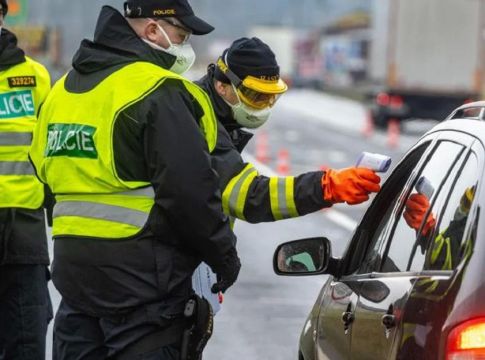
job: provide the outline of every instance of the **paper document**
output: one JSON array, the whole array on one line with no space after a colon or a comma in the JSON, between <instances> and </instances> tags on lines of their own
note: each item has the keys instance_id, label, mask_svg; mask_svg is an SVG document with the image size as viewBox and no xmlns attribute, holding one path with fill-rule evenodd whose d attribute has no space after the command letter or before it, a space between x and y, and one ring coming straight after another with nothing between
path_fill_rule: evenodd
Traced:
<instances>
[{"instance_id":1,"label":"paper document","mask_svg":"<svg viewBox=\"0 0 485 360\"><path fill-rule=\"evenodd\" d=\"M219 302L219 295L211 292L211 286L217 282L217 278L215 273L213 273L209 266L206 263L202 262L199 266L194 272L192 279L193 288L196 293L200 296L208 300L212 307L214 314L215 314L220 310L221 306Z\"/></svg>"}]
</instances>

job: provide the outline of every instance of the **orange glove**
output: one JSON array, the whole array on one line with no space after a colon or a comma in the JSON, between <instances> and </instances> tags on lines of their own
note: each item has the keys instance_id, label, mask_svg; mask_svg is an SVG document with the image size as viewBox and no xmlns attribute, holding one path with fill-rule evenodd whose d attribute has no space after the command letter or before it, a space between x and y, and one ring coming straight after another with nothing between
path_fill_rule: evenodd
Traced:
<instances>
[{"instance_id":1,"label":"orange glove","mask_svg":"<svg viewBox=\"0 0 485 360\"><path fill-rule=\"evenodd\" d=\"M325 201L333 203L340 203L345 202L350 205L358 204L367 201L369 198L369 193L380 191L380 177L372 170L364 168L357 168L353 167L340 170L327 170L322 178L322 185Z\"/></svg>"},{"instance_id":2,"label":"orange glove","mask_svg":"<svg viewBox=\"0 0 485 360\"><path fill-rule=\"evenodd\" d=\"M405 210L403 216L408 225L418 231L423 221L423 219L430 206L428 198L424 195L419 193L415 193L410 196L406 202ZM423 236L427 236L431 230L436 226L436 221L432 213L430 213L424 225L421 233Z\"/></svg>"}]
</instances>

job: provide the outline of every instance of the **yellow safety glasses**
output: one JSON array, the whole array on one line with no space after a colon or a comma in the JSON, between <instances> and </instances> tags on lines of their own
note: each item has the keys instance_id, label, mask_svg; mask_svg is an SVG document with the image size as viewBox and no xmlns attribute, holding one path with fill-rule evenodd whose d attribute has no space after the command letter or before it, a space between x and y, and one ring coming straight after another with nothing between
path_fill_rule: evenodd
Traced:
<instances>
[{"instance_id":1,"label":"yellow safety glasses","mask_svg":"<svg viewBox=\"0 0 485 360\"><path fill-rule=\"evenodd\" d=\"M248 76L242 80L233 72L229 68L223 60L219 57L217 64L219 68L235 87L240 98L246 105L256 109L262 109L273 106L281 95L288 90L287 84L283 80L278 77L274 77L270 79L264 79L251 76Z\"/></svg>"}]
</instances>

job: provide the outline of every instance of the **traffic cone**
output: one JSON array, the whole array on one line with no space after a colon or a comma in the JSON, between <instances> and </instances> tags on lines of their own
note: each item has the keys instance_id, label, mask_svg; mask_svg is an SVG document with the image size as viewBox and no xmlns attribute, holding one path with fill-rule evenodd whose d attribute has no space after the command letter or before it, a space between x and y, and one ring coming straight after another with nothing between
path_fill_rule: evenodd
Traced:
<instances>
[{"instance_id":1,"label":"traffic cone","mask_svg":"<svg viewBox=\"0 0 485 360\"><path fill-rule=\"evenodd\" d=\"M268 136L266 132L267 131L260 131L257 136L256 139L256 150L255 148L256 155L256 159L260 162L266 165L269 161L268 150Z\"/></svg>"},{"instance_id":2,"label":"traffic cone","mask_svg":"<svg viewBox=\"0 0 485 360\"><path fill-rule=\"evenodd\" d=\"M387 146L390 148L397 148L399 144L400 128L400 124L398 120L394 118L389 120L387 130Z\"/></svg>"},{"instance_id":3,"label":"traffic cone","mask_svg":"<svg viewBox=\"0 0 485 360\"><path fill-rule=\"evenodd\" d=\"M372 113L369 109L366 114L366 118L364 126L362 130L362 135L367 138L373 136L374 132L374 120L372 114Z\"/></svg>"},{"instance_id":4,"label":"traffic cone","mask_svg":"<svg viewBox=\"0 0 485 360\"><path fill-rule=\"evenodd\" d=\"M283 149L278 152L277 171L278 174L284 176L288 175L290 169L289 162L289 154L287 150Z\"/></svg>"}]
</instances>

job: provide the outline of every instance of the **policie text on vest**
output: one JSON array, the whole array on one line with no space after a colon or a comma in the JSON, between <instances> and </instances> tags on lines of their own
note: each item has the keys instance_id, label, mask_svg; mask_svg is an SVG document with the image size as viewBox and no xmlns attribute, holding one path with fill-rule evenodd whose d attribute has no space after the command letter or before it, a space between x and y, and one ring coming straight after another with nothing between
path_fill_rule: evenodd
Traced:
<instances>
[{"instance_id":1,"label":"policie text on vest","mask_svg":"<svg viewBox=\"0 0 485 360\"><path fill-rule=\"evenodd\" d=\"M64 156L82 158L96 159L98 155L95 145L94 136L96 128L91 126L80 124L63 124L57 123L48 125L48 142L46 152L46 157Z\"/></svg>"},{"instance_id":2,"label":"policie text on vest","mask_svg":"<svg viewBox=\"0 0 485 360\"><path fill-rule=\"evenodd\" d=\"M0 119L9 119L13 118L31 116L35 115L35 110L33 98L31 90L21 91L11 92L0 94Z\"/></svg>"}]
</instances>

